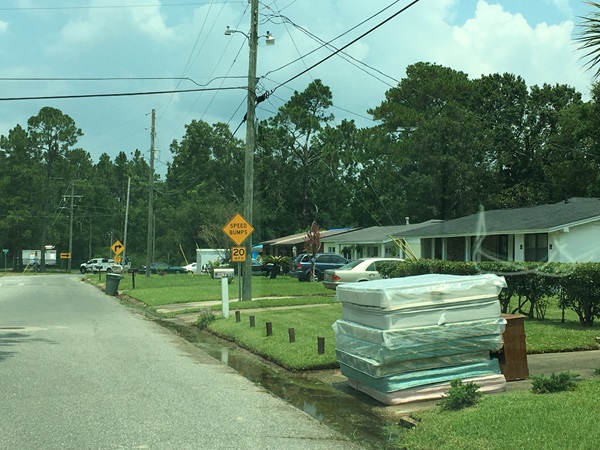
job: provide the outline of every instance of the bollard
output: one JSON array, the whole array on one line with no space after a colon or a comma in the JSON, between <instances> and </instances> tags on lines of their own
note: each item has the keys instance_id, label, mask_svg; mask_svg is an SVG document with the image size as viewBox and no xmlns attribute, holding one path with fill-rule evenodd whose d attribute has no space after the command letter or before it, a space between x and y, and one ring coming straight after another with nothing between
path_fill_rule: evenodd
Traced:
<instances>
[{"instance_id":1,"label":"bollard","mask_svg":"<svg viewBox=\"0 0 600 450\"><path fill-rule=\"evenodd\" d=\"M272 324L271 322L267 322L266 325L266 335L268 336L272 336Z\"/></svg>"},{"instance_id":2,"label":"bollard","mask_svg":"<svg viewBox=\"0 0 600 450\"><path fill-rule=\"evenodd\" d=\"M318 339L318 354L324 354L325 352L325 338L319 336Z\"/></svg>"},{"instance_id":3,"label":"bollard","mask_svg":"<svg viewBox=\"0 0 600 450\"><path fill-rule=\"evenodd\" d=\"M289 337L289 341L290 343L294 343L295 341L295 328L289 328L288 331Z\"/></svg>"},{"instance_id":4,"label":"bollard","mask_svg":"<svg viewBox=\"0 0 600 450\"><path fill-rule=\"evenodd\" d=\"M135 289L135 273L137 272L133 271L131 272L132 276L132 289Z\"/></svg>"},{"instance_id":5,"label":"bollard","mask_svg":"<svg viewBox=\"0 0 600 450\"><path fill-rule=\"evenodd\" d=\"M249 316L249 320L250 326L251 328L255 327L255 317L256 316L253 315Z\"/></svg>"},{"instance_id":6,"label":"bollard","mask_svg":"<svg viewBox=\"0 0 600 450\"><path fill-rule=\"evenodd\" d=\"M241 318L240 311L238 310L235 311L235 315L236 323L237 323L241 322Z\"/></svg>"}]
</instances>

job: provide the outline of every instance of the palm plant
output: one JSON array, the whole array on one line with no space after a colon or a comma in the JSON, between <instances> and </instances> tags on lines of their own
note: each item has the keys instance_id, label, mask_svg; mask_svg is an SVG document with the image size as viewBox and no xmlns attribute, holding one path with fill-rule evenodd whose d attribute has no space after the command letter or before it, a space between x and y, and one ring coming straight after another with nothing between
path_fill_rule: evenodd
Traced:
<instances>
[{"instance_id":1,"label":"palm plant","mask_svg":"<svg viewBox=\"0 0 600 450\"><path fill-rule=\"evenodd\" d=\"M598 9L596 11L591 13L586 16L582 17L583 21L581 25L582 30L576 38L581 44L578 49L587 52L584 56L584 58L590 58L586 65L590 68L598 67L593 77L598 78L600 75L600 4L592 1L587 1L586 3Z\"/></svg>"}]
</instances>

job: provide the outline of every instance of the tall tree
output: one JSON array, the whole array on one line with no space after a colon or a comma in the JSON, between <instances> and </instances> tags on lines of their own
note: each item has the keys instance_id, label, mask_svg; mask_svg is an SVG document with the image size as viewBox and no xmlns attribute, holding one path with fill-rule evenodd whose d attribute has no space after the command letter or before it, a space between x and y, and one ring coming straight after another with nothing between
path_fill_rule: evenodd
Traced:
<instances>
[{"instance_id":1,"label":"tall tree","mask_svg":"<svg viewBox=\"0 0 600 450\"><path fill-rule=\"evenodd\" d=\"M48 231L51 194L50 185L54 172L55 167L65 155L68 149L77 143L79 137L83 135L82 131L77 127L73 119L59 110L51 107L43 107L36 116L32 116L28 121L28 130L29 138L33 146L41 152L45 167L45 191L43 216L44 220L44 228L41 238L41 271L45 271L45 248Z\"/></svg>"}]
</instances>

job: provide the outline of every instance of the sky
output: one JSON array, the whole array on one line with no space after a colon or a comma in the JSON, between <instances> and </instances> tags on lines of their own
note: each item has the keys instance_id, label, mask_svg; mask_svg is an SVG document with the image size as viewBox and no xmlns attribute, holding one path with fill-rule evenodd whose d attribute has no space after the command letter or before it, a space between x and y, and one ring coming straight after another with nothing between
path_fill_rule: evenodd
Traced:
<instances>
[{"instance_id":1,"label":"sky","mask_svg":"<svg viewBox=\"0 0 600 450\"><path fill-rule=\"evenodd\" d=\"M249 0L0 0L0 136L18 125L26 128L28 119L49 105L70 116L84 134L76 145L88 151L95 163L104 152L113 160L123 150L129 157L137 148L148 158L152 110L156 110L156 170L163 178L171 158L169 147L185 135L185 125L194 120L228 123L238 138L245 140L245 114L249 47L245 35L249 30ZM260 0L258 62L259 94L270 90L270 97L256 108L258 121L272 117L295 91L303 91L312 80L319 79L332 90L334 123L351 118L361 127L376 125L367 111L382 103L386 92L405 76L407 66L423 61L466 72L471 79L494 73L511 73L523 77L527 85L570 84L588 99L594 71L588 70L573 38L581 31L582 17L598 10L582 0L420 0L413 4L413 0ZM317 65L334 52L318 40L340 48L356 40L343 51ZM92 94L145 94L78 98L55 98ZM264 36L269 32L275 39L275 46L266 46ZM241 32L227 36L223 33L228 26Z\"/></svg>"}]
</instances>

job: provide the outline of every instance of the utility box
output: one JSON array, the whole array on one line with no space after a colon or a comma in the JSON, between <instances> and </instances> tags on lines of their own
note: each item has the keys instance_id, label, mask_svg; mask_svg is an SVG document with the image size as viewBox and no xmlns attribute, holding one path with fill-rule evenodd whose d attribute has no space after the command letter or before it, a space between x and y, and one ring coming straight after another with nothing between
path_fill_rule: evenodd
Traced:
<instances>
[{"instance_id":1,"label":"utility box","mask_svg":"<svg viewBox=\"0 0 600 450\"><path fill-rule=\"evenodd\" d=\"M503 347L497 354L501 371L507 381L525 380L529 377L524 326L524 316L512 314L501 314L507 321L505 330L503 334Z\"/></svg>"}]
</instances>

